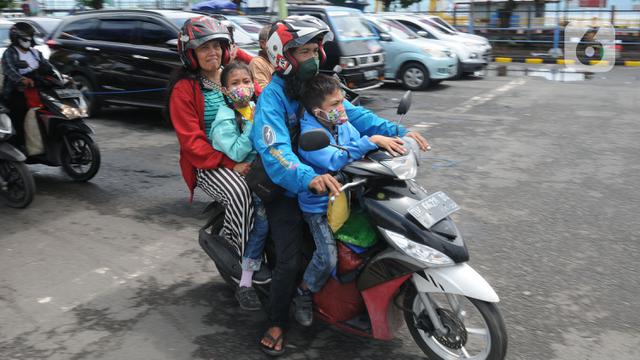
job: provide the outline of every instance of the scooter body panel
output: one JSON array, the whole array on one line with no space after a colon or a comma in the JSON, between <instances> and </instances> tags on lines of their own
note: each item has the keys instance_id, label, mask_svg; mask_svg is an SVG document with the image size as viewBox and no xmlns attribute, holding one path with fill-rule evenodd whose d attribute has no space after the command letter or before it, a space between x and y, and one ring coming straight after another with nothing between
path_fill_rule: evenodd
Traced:
<instances>
[{"instance_id":1,"label":"scooter body panel","mask_svg":"<svg viewBox=\"0 0 640 360\"><path fill-rule=\"evenodd\" d=\"M430 268L412 275L412 281L419 292L434 293L446 293L460 295L488 302L495 303L499 302L499 298L497 294L488 282L470 266L466 263L461 263L453 266Z\"/></svg>"},{"instance_id":2,"label":"scooter body panel","mask_svg":"<svg viewBox=\"0 0 640 360\"><path fill-rule=\"evenodd\" d=\"M382 340L389 340L393 339L393 335L395 328L398 324L394 324L392 320L400 317L392 315L389 312L400 311L397 307L393 306L390 307L402 284L411 277L411 273L378 285L362 292L370 319L372 328L372 336L377 339Z\"/></svg>"},{"instance_id":3,"label":"scooter body panel","mask_svg":"<svg viewBox=\"0 0 640 360\"><path fill-rule=\"evenodd\" d=\"M26 161L26 156L19 150L12 145L6 142L0 142L0 160L4 160L22 162Z\"/></svg>"}]
</instances>

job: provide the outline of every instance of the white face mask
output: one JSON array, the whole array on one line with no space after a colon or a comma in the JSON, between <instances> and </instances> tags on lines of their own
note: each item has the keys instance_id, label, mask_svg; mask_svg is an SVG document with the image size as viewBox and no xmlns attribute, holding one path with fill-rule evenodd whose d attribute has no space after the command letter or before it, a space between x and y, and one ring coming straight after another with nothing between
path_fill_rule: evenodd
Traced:
<instances>
[{"instance_id":1,"label":"white face mask","mask_svg":"<svg viewBox=\"0 0 640 360\"><path fill-rule=\"evenodd\" d=\"M31 42L30 40L26 41L23 41L21 38L18 42L20 47L24 48L22 49L27 49L31 47Z\"/></svg>"}]
</instances>

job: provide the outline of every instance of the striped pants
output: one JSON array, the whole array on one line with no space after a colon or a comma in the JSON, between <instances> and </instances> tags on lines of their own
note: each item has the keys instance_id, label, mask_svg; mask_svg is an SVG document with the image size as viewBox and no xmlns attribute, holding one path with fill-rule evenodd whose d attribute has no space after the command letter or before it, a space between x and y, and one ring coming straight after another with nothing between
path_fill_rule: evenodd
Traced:
<instances>
[{"instance_id":1,"label":"striped pants","mask_svg":"<svg viewBox=\"0 0 640 360\"><path fill-rule=\"evenodd\" d=\"M196 169L197 181L197 186L201 188L206 194L224 206L225 212L223 231L229 242L237 250L239 257L244 253L244 247L249 237L249 234L253 225L253 206L251 198L251 192L247 184L243 178L231 169L223 168L216 169Z\"/></svg>"}]
</instances>

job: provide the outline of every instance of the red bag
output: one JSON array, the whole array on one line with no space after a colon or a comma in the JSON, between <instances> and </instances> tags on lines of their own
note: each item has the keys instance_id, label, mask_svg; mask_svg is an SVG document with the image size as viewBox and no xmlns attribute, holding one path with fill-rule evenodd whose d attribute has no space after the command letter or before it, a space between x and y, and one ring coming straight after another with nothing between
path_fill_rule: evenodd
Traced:
<instances>
[{"instance_id":1,"label":"red bag","mask_svg":"<svg viewBox=\"0 0 640 360\"><path fill-rule=\"evenodd\" d=\"M329 279L320 292L316 293L313 298L316 312L328 322L346 321L355 317L366 310L364 301L356 285L355 281L346 284L342 284L333 278Z\"/></svg>"},{"instance_id":2,"label":"red bag","mask_svg":"<svg viewBox=\"0 0 640 360\"><path fill-rule=\"evenodd\" d=\"M24 93L26 99L26 103L28 108L39 108L43 106L38 90L34 87L29 87L25 88Z\"/></svg>"},{"instance_id":3,"label":"red bag","mask_svg":"<svg viewBox=\"0 0 640 360\"><path fill-rule=\"evenodd\" d=\"M337 274L343 274L348 273L355 270L362 264L363 260L359 255L354 252L341 242L337 242L338 261L337 270Z\"/></svg>"}]
</instances>

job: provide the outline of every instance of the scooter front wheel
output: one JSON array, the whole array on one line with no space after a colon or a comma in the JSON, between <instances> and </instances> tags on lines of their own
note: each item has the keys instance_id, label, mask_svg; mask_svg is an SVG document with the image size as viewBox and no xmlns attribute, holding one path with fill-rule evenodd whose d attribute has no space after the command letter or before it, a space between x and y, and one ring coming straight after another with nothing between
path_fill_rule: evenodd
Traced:
<instances>
[{"instance_id":1,"label":"scooter front wheel","mask_svg":"<svg viewBox=\"0 0 640 360\"><path fill-rule=\"evenodd\" d=\"M26 165L20 162L0 160L0 177L4 180L0 190L0 196L9 207L18 208L25 208L32 202L35 192L35 183L32 174Z\"/></svg>"},{"instance_id":2,"label":"scooter front wheel","mask_svg":"<svg viewBox=\"0 0 640 360\"><path fill-rule=\"evenodd\" d=\"M507 335L503 319L496 304L453 294L429 294L436 312L447 334L437 334L428 315L422 298L418 294L415 288L411 286L405 295L404 302L406 324L414 340L421 349L430 360L478 359L501 360L505 358L507 349Z\"/></svg>"},{"instance_id":3,"label":"scooter front wheel","mask_svg":"<svg viewBox=\"0 0 640 360\"><path fill-rule=\"evenodd\" d=\"M85 182L93 178L99 170L101 159L99 148L92 138L85 134L78 132L72 132L64 135L64 143L61 148L61 157L62 167L66 174L74 180L81 182Z\"/></svg>"}]
</instances>

